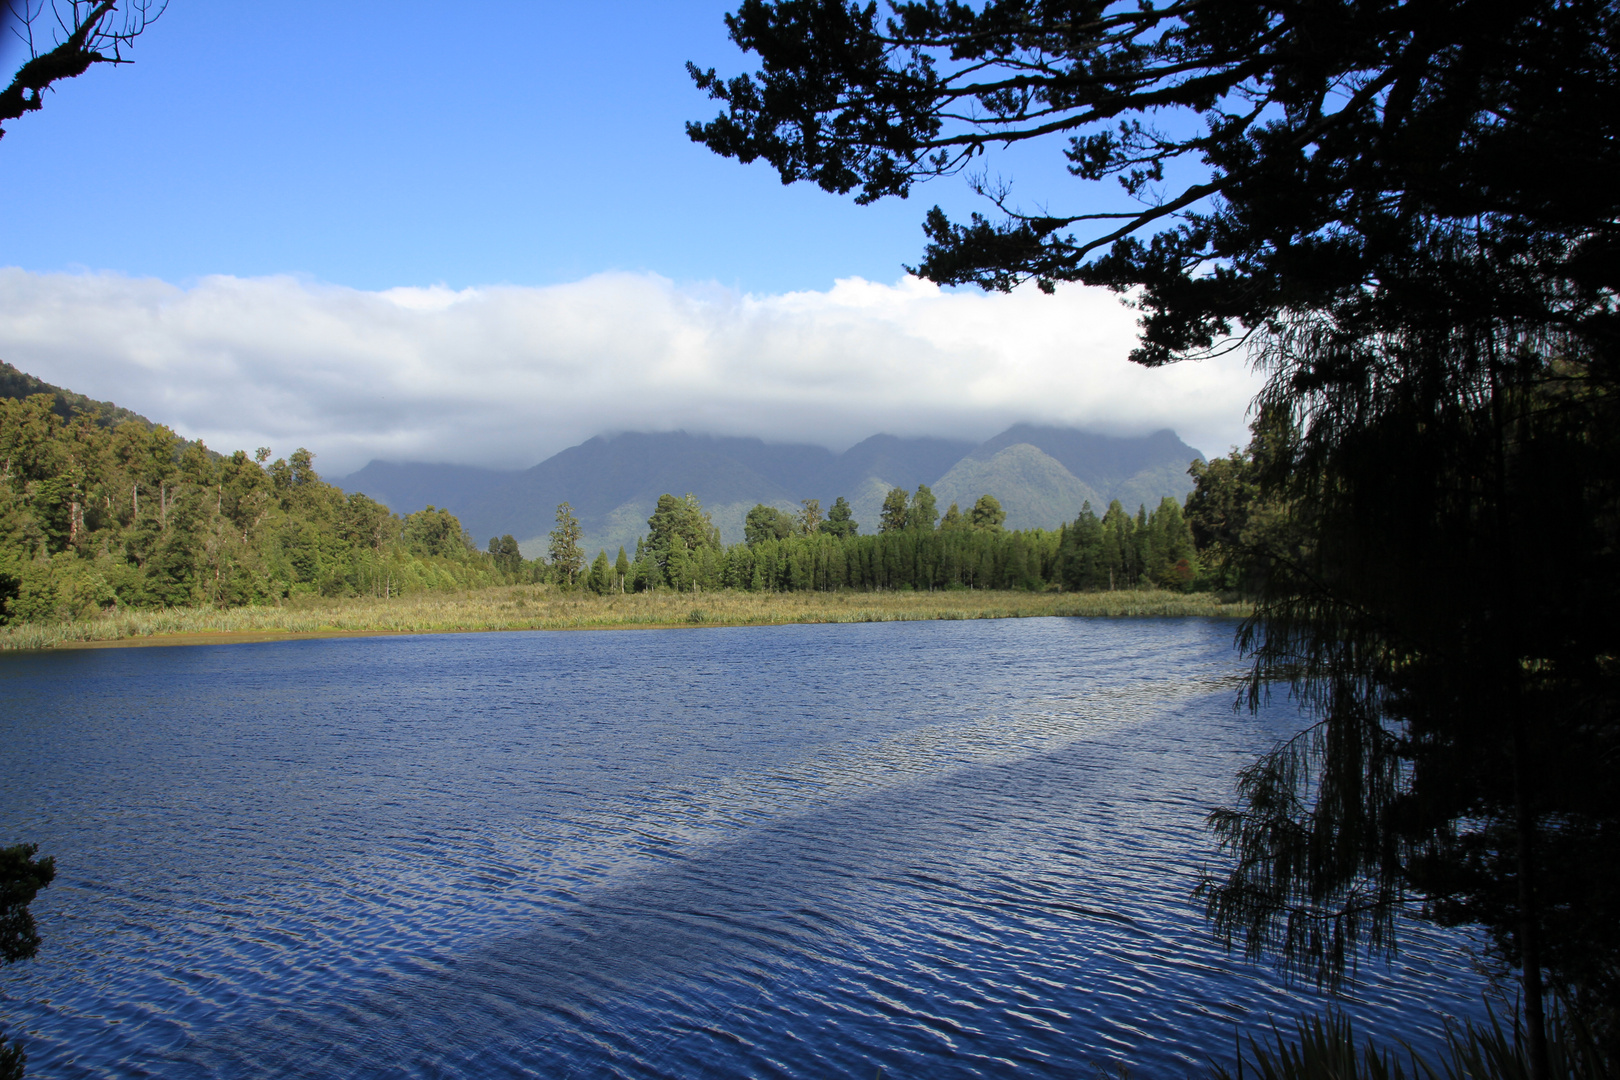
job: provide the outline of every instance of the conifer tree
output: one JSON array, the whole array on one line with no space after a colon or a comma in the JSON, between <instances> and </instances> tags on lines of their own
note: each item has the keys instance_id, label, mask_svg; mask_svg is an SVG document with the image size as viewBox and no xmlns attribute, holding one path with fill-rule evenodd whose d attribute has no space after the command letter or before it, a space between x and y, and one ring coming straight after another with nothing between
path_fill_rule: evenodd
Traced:
<instances>
[{"instance_id":1,"label":"conifer tree","mask_svg":"<svg viewBox=\"0 0 1620 1080\"><path fill-rule=\"evenodd\" d=\"M1063 587L1072 590L1106 588L1108 583L1103 558L1103 534L1101 522L1093 511L1090 502L1086 501L1074 522L1065 527L1061 541L1059 578Z\"/></svg>"},{"instance_id":2,"label":"conifer tree","mask_svg":"<svg viewBox=\"0 0 1620 1080\"><path fill-rule=\"evenodd\" d=\"M646 538L647 553L660 568L670 584L681 590L699 583L704 567L709 565L703 554L707 549L718 553L722 547L719 532L694 495L689 493L680 499L667 493L659 497L654 513L648 520L649 532Z\"/></svg>"},{"instance_id":3,"label":"conifer tree","mask_svg":"<svg viewBox=\"0 0 1620 1080\"><path fill-rule=\"evenodd\" d=\"M911 530L932 532L935 528L938 517L936 500L930 488L925 484L919 484L916 492L912 498L907 514L906 527Z\"/></svg>"},{"instance_id":4,"label":"conifer tree","mask_svg":"<svg viewBox=\"0 0 1620 1080\"><path fill-rule=\"evenodd\" d=\"M505 574L515 576L523 571L523 559L517 542L509 533L500 537L490 539L488 549L492 562L497 570Z\"/></svg>"},{"instance_id":5,"label":"conifer tree","mask_svg":"<svg viewBox=\"0 0 1620 1080\"><path fill-rule=\"evenodd\" d=\"M908 495L904 489L896 487L889 491L882 505L879 530L883 534L898 532L905 529L908 518Z\"/></svg>"},{"instance_id":6,"label":"conifer tree","mask_svg":"<svg viewBox=\"0 0 1620 1080\"><path fill-rule=\"evenodd\" d=\"M598 555L592 564L588 580L590 589L600 595L604 595L611 590L613 583L613 571L605 550L600 550Z\"/></svg>"},{"instance_id":7,"label":"conifer tree","mask_svg":"<svg viewBox=\"0 0 1620 1080\"><path fill-rule=\"evenodd\" d=\"M584 555L580 547L582 529L568 502L558 504L556 512L556 525L550 534L549 554L551 563L560 584L572 585L583 565Z\"/></svg>"},{"instance_id":8,"label":"conifer tree","mask_svg":"<svg viewBox=\"0 0 1620 1080\"><path fill-rule=\"evenodd\" d=\"M798 523L800 533L807 536L816 534L820 530L824 520L821 509L819 499L803 499L801 503L802 508Z\"/></svg>"},{"instance_id":9,"label":"conifer tree","mask_svg":"<svg viewBox=\"0 0 1620 1080\"><path fill-rule=\"evenodd\" d=\"M821 531L841 539L857 535L858 523L853 520L852 509L844 496L838 496L828 513L826 521L821 525Z\"/></svg>"}]
</instances>

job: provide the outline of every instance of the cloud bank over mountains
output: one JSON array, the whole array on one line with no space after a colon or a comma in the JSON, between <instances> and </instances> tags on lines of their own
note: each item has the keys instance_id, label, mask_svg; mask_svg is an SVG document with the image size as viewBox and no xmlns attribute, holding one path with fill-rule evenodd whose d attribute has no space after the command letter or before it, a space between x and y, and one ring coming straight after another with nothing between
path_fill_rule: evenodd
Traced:
<instances>
[{"instance_id":1,"label":"cloud bank over mountains","mask_svg":"<svg viewBox=\"0 0 1620 1080\"><path fill-rule=\"evenodd\" d=\"M676 430L816 443L840 450L875 432L982 439L1019 420L1134 435L1168 427L1209 455L1245 441L1246 408L1259 382L1240 356L1152 371L1127 363L1136 318L1114 295L1071 285L1049 298L1028 287L1007 296L945 291L911 277L889 286L850 278L825 291L752 297L715 285L679 285L652 274L614 273L544 287L402 288L371 292L288 277L207 277L190 286L105 273L41 274L0 268L0 357L40 378L135 410L222 450L269 445L279 455L307 445L324 473L343 474L374 458L523 468L601 432Z\"/></svg>"}]
</instances>

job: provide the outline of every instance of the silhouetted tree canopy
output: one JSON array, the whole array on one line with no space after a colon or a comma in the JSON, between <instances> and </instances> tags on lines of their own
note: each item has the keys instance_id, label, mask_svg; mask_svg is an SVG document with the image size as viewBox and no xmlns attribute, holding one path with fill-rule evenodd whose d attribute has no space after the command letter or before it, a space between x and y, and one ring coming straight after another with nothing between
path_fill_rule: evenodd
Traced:
<instances>
[{"instance_id":1,"label":"silhouetted tree canopy","mask_svg":"<svg viewBox=\"0 0 1620 1080\"><path fill-rule=\"evenodd\" d=\"M1143 334L1135 359L1151 365L1207 351L1236 329L1260 327L1282 310L1326 308L1344 314L1360 305L1469 305L1466 280L1428 296L1441 279L1415 266L1448 256L1425 242L1443 223L1470 223L1485 247L1518 253L1570 290L1555 302L1533 287L1521 301L1559 319L1604 318L1582 301L1620 284L1620 92L1614 64L1620 20L1612 0L1529 0L1525 2L1357 0L1202 0L1138 5L1091 0L990 0L977 4L917 0L880 7L837 0L745 0L726 21L734 42L759 56L759 71L727 80L689 64L695 80L726 107L712 122L688 124L691 137L725 156L770 162L785 182L805 180L864 202L910 193L917 181L985 166L999 147L1030 140L1049 142L1078 181L1118 180L1119 205L1105 206L1096 190L1030 192L1027 210L1004 188L978 181L1001 214L952 223L937 207L926 215L929 245L917 272L936 281L1007 289L1026 279L1140 288Z\"/></svg>"}]
</instances>

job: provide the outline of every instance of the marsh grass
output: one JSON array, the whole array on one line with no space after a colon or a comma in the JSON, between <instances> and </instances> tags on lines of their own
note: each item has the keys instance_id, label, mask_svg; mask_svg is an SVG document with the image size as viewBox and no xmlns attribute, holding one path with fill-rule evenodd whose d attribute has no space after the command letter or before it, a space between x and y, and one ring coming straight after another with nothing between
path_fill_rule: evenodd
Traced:
<instances>
[{"instance_id":1,"label":"marsh grass","mask_svg":"<svg viewBox=\"0 0 1620 1080\"><path fill-rule=\"evenodd\" d=\"M1236 1077L1252 1076L1260 1080L1532 1080L1527 1044L1517 1023L1507 1028L1491 1009L1484 1024L1448 1025L1444 1048L1426 1058L1402 1042L1397 1048L1381 1047L1371 1039L1358 1043L1352 1024L1340 1013L1299 1018L1290 1034L1275 1026L1271 1036L1250 1040L1247 1054L1240 1051ZM1548 1032L1549 1077L1559 1080L1609 1080L1615 1075L1613 1063L1585 1025L1560 1008L1553 1011ZM1211 1067L1210 1080L1234 1080L1233 1074L1222 1067Z\"/></svg>"},{"instance_id":2,"label":"marsh grass","mask_svg":"<svg viewBox=\"0 0 1620 1080\"><path fill-rule=\"evenodd\" d=\"M262 641L298 637L515 630L572 630L651 627L731 626L1061 616L1242 616L1247 606L1225 603L1210 595L1137 590L1096 593L1035 593L1006 591L749 593L729 590L696 594L670 592L601 596L544 585L520 585L454 592L417 593L388 600L302 598L277 606L110 611L85 620L0 627L0 651L107 644L171 644Z\"/></svg>"}]
</instances>

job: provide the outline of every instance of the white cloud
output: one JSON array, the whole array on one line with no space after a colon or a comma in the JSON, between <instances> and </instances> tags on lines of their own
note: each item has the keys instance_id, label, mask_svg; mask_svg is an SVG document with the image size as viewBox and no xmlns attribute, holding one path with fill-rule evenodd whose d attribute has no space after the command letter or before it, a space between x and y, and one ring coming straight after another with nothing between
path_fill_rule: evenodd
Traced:
<instances>
[{"instance_id":1,"label":"white cloud","mask_svg":"<svg viewBox=\"0 0 1620 1080\"><path fill-rule=\"evenodd\" d=\"M828 291L752 297L711 285L684 287L650 274L606 274L548 287L404 288L368 292L290 278L206 277L190 288L112 274L39 274L0 268L0 357L45 380L128 407L224 450L270 445L278 455L307 445L326 474L341 475L375 458L524 467L600 432L673 429L845 446L877 432L987 437L1015 421L1034 421L1134 434L1168 426L1208 454L1244 441L1246 408L1258 384L1240 356L1152 371L1127 363L1135 317L1107 292L1062 286L1053 298L1027 288L1006 296L946 291L910 277L892 285L845 279Z\"/></svg>"}]
</instances>

